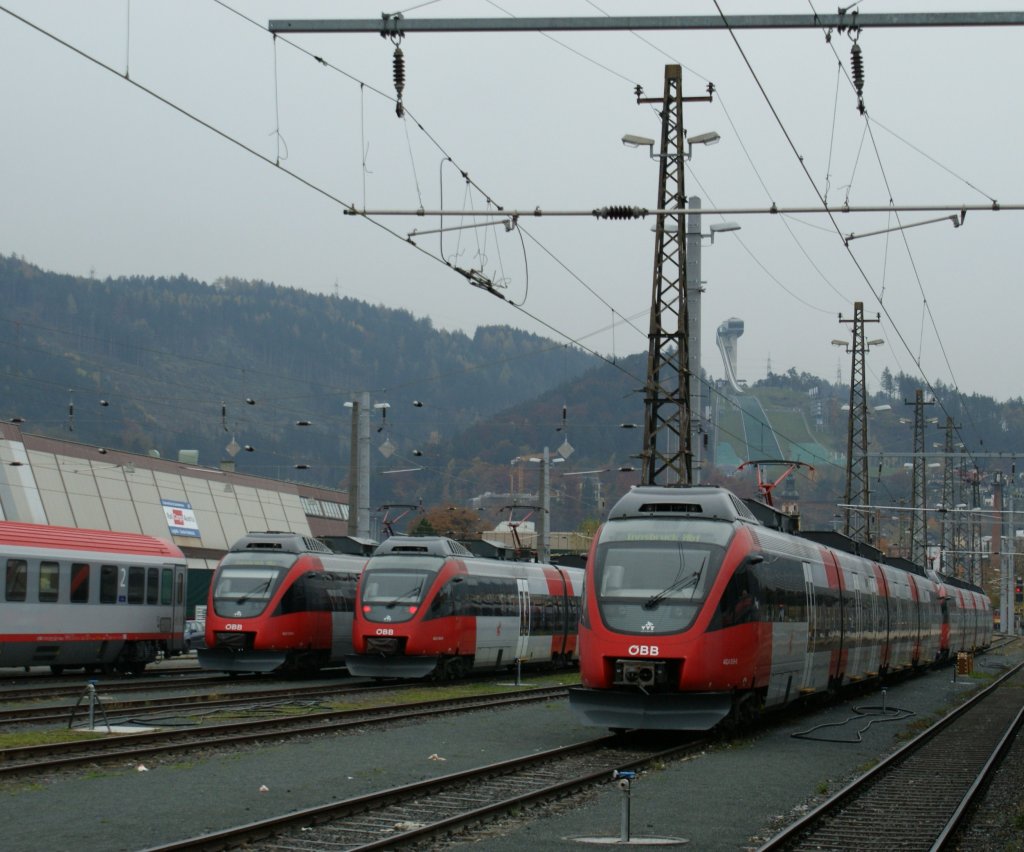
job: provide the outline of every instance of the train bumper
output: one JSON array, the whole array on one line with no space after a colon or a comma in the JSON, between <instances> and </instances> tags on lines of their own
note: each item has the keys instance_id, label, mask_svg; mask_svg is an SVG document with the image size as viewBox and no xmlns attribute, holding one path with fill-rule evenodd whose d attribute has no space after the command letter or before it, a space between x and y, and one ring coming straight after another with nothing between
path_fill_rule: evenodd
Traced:
<instances>
[{"instance_id":1,"label":"train bumper","mask_svg":"<svg viewBox=\"0 0 1024 852\"><path fill-rule=\"evenodd\" d=\"M345 665L352 676L383 678L421 678L432 674L439 664L439 657L419 657L368 655L345 655Z\"/></svg>"},{"instance_id":2,"label":"train bumper","mask_svg":"<svg viewBox=\"0 0 1024 852\"><path fill-rule=\"evenodd\" d=\"M733 696L729 693L660 693L648 694L638 691L627 692L571 687L569 691L570 708L578 721L583 725L613 729L640 729L702 731L711 729L731 712Z\"/></svg>"},{"instance_id":3,"label":"train bumper","mask_svg":"<svg viewBox=\"0 0 1024 852\"><path fill-rule=\"evenodd\" d=\"M198 661L201 668L215 671L236 672L257 672L262 673L275 671L285 664L287 657L285 652L248 650L240 652L216 648L210 649L199 649L197 653Z\"/></svg>"}]
</instances>

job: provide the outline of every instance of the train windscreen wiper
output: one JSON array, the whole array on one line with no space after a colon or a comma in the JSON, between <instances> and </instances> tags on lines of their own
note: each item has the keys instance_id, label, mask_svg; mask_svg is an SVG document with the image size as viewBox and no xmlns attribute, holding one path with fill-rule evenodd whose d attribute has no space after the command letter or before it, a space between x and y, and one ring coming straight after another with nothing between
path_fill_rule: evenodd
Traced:
<instances>
[{"instance_id":1,"label":"train windscreen wiper","mask_svg":"<svg viewBox=\"0 0 1024 852\"><path fill-rule=\"evenodd\" d=\"M268 579L239 597L236 602L238 604L246 603L254 597L262 594L267 591L272 580L272 578L268 578Z\"/></svg>"},{"instance_id":2,"label":"train windscreen wiper","mask_svg":"<svg viewBox=\"0 0 1024 852\"><path fill-rule=\"evenodd\" d=\"M396 597L384 605L387 608L392 608L400 601L411 596L418 596L419 593L422 587L422 580L410 589Z\"/></svg>"},{"instance_id":3,"label":"train windscreen wiper","mask_svg":"<svg viewBox=\"0 0 1024 852\"><path fill-rule=\"evenodd\" d=\"M694 586L699 582L708 557L705 555L699 567L696 571L689 575L676 581L660 592L650 597L643 605L643 609L653 609L666 597L674 591L680 591L690 586Z\"/></svg>"}]
</instances>

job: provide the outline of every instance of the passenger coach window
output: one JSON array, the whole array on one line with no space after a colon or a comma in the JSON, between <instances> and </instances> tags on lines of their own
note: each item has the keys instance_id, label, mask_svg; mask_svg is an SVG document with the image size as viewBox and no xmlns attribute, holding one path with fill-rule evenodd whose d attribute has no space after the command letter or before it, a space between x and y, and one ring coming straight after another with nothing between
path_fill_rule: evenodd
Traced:
<instances>
[{"instance_id":1,"label":"passenger coach window","mask_svg":"<svg viewBox=\"0 0 1024 852\"><path fill-rule=\"evenodd\" d=\"M160 569L155 567L151 567L147 569L146 603L150 605L157 605L159 597L159 577Z\"/></svg>"},{"instance_id":2,"label":"passenger coach window","mask_svg":"<svg viewBox=\"0 0 1024 852\"><path fill-rule=\"evenodd\" d=\"M72 563L71 570L71 576L70 599L72 603L87 603L89 598L89 583L90 565L85 563Z\"/></svg>"},{"instance_id":3,"label":"passenger coach window","mask_svg":"<svg viewBox=\"0 0 1024 852\"><path fill-rule=\"evenodd\" d=\"M25 560L17 559L8 559L6 565L5 599L9 601L25 601L27 588L27 564Z\"/></svg>"},{"instance_id":4,"label":"passenger coach window","mask_svg":"<svg viewBox=\"0 0 1024 852\"><path fill-rule=\"evenodd\" d=\"M59 594L59 588L60 568L59 563L53 562L41 562L39 576L39 602L57 602Z\"/></svg>"},{"instance_id":5,"label":"passenger coach window","mask_svg":"<svg viewBox=\"0 0 1024 852\"><path fill-rule=\"evenodd\" d=\"M127 596L129 604L139 604L143 603L145 586L145 569L140 566L131 566L128 570L128 591Z\"/></svg>"},{"instance_id":6,"label":"passenger coach window","mask_svg":"<svg viewBox=\"0 0 1024 852\"><path fill-rule=\"evenodd\" d=\"M117 603L118 570L117 566L111 565L101 565L100 590L100 603Z\"/></svg>"}]
</instances>

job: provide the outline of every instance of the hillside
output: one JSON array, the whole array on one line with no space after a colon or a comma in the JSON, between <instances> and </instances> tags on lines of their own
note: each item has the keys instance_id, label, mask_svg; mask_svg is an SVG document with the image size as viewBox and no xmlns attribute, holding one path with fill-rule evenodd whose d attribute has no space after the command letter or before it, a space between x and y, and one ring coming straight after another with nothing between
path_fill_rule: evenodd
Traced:
<instances>
[{"instance_id":1,"label":"hillside","mask_svg":"<svg viewBox=\"0 0 1024 852\"><path fill-rule=\"evenodd\" d=\"M644 353L610 363L555 341L503 326L479 328L473 336L439 330L406 311L266 283L224 280L209 284L185 278L88 279L49 273L15 257L0 257L0 297L4 304L0 418L22 417L26 431L141 453L156 451L173 458L180 449L198 449L200 462L215 465L234 451L238 471L345 489L348 485L350 412L344 405L359 390L390 406L385 417L375 412L371 444L394 450L389 456L373 451L371 502L466 506L474 496L537 492L540 466L530 461L547 447L553 460L566 440L573 450L566 463L551 463L552 523L562 530L597 521L620 494L639 481L642 429L622 426L643 423ZM791 369L752 386L787 456L813 461L816 474L798 473L793 479L806 515L816 527L831 523L844 489L848 389ZM871 403L891 406L871 419L872 493L884 504L910 499L910 478L902 463L912 447L911 401L917 386L912 376L885 376ZM987 468L1008 469L1009 461L983 454L1012 454L1024 445L1024 399L1002 403L977 395L959 396L940 384L935 389L960 430L957 439L977 455L982 479ZM736 474L737 458L705 473L703 481L724 483L746 497L756 492L753 474ZM945 417L927 427L926 447L942 449ZM739 420L724 407L718 427L728 435L743 431ZM486 524L503 517L499 507L483 512ZM935 404L926 417L943 413Z\"/></svg>"},{"instance_id":2,"label":"hillside","mask_svg":"<svg viewBox=\"0 0 1024 852\"><path fill-rule=\"evenodd\" d=\"M129 278L98 280L49 273L14 257L0 258L0 298L4 306L0 417L22 417L29 432L173 457L181 449L197 449L201 463L216 464L227 456L229 443L255 448L236 455L238 470L286 478L296 476L295 463L310 465L303 475L330 487L346 487L351 413L343 405L358 391L370 391L372 401L390 403L387 420L375 419L400 455L410 456L416 447L439 446L467 427L580 374L597 360L584 352L509 327L482 327L473 336L441 330L403 310L376 306L352 299L322 296L268 283L223 280L212 285L185 278Z\"/></svg>"}]
</instances>

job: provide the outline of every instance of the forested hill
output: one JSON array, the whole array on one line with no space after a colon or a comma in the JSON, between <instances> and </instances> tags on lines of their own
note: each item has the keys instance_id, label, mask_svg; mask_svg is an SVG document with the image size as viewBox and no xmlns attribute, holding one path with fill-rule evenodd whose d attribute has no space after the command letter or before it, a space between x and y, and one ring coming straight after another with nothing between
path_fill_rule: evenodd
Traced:
<instances>
[{"instance_id":1,"label":"forested hill","mask_svg":"<svg viewBox=\"0 0 1024 852\"><path fill-rule=\"evenodd\" d=\"M350 413L343 405L357 391L371 391L372 402L390 403L386 420L376 411L373 427L392 440L398 459L425 444L439 445L470 425L573 379L596 363L593 355L510 327L480 327L473 336L439 330L405 310L375 306L349 298L318 295L270 283L224 280L209 284L186 278L125 278L98 280L50 273L12 256L0 258L0 299L3 305L0 418L23 417L26 431L140 452L154 450L171 457L181 448L199 449L201 463L217 464L231 441L255 450L237 454L238 469L273 476L291 476L295 463L306 463L318 483L338 487L347 481Z\"/></svg>"}]
</instances>

